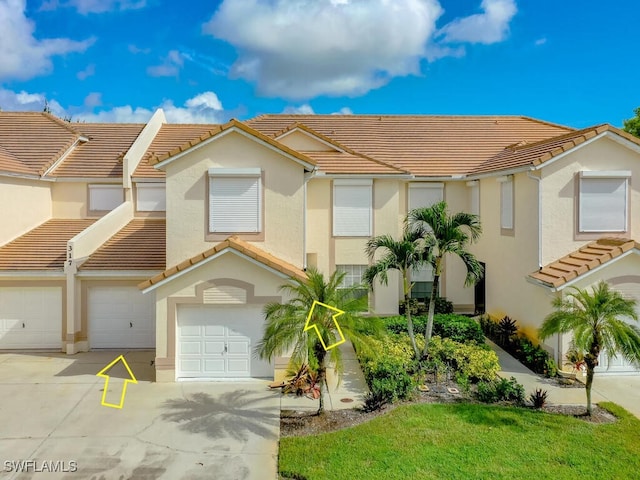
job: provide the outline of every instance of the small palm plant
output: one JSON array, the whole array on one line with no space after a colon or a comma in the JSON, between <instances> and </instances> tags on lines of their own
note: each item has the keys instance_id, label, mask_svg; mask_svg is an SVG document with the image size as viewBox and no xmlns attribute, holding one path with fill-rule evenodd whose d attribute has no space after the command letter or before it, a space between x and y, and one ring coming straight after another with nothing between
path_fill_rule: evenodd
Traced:
<instances>
[{"instance_id":1,"label":"small palm plant","mask_svg":"<svg viewBox=\"0 0 640 480\"><path fill-rule=\"evenodd\" d=\"M327 363L332 364L337 375L340 379L343 371L342 353L340 348L325 349L315 329L304 331L307 319L315 301L323 303L345 312L338 317L339 327L345 339L350 341L356 349L375 356L373 339L381 334L381 323L377 318L361 316L361 312L366 309L366 299L357 295L360 286L342 288L344 272L334 272L327 280L322 273L310 267L307 271L307 279L292 279L290 283L284 284L279 288L290 298L286 303L268 303L264 309L266 324L263 337L256 347L256 353L261 358L271 360L277 356L290 355L290 366L307 365L314 378L314 384L320 391L326 382L326 373ZM316 307L310 324L315 324L327 347L340 341L339 333L333 318L336 312L325 308ZM324 396L319 395L319 414L324 412Z\"/></svg>"},{"instance_id":2,"label":"small palm plant","mask_svg":"<svg viewBox=\"0 0 640 480\"><path fill-rule=\"evenodd\" d=\"M598 365L598 357L603 349L611 358L619 354L629 362L640 365L640 327L625 322L624 318L637 321L636 300L624 298L619 292L612 290L606 282L601 281L591 291L575 288L563 298L558 297L553 300L555 311L547 316L539 330L539 337L543 340L555 334L572 333L575 347L584 352L584 362L587 372L586 384L587 406L587 415L592 415L591 392L595 369Z\"/></svg>"}]
</instances>

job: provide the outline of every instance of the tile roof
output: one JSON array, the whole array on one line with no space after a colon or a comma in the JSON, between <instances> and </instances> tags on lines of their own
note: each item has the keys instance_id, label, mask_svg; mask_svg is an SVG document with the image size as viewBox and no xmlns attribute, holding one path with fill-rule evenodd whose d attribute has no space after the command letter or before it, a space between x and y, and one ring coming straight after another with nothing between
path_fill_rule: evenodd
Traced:
<instances>
[{"instance_id":1,"label":"tile roof","mask_svg":"<svg viewBox=\"0 0 640 480\"><path fill-rule=\"evenodd\" d=\"M316 162L319 171L329 174L405 174L408 172L392 165L363 156L344 152L330 151L299 151Z\"/></svg>"},{"instance_id":2,"label":"tile roof","mask_svg":"<svg viewBox=\"0 0 640 480\"><path fill-rule=\"evenodd\" d=\"M134 173L132 177L143 178L165 178L165 172L154 168L149 162L149 158L162 156L192 140L200 137L219 127L217 124L163 124Z\"/></svg>"},{"instance_id":3,"label":"tile roof","mask_svg":"<svg viewBox=\"0 0 640 480\"><path fill-rule=\"evenodd\" d=\"M38 112L6 112L0 111L0 144L5 152L0 160L0 169L6 169L13 168L9 171L16 173L28 173L43 174L62 154L68 150L81 135L72 125L46 113ZM8 162L9 154L14 161ZM25 172L25 167L30 170ZM14 163L17 159L19 164Z\"/></svg>"},{"instance_id":4,"label":"tile roof","mask_svg":"<svg viewBox=\"0 0 640 480\"><path fill-rule=\"evenodd\" d=\"M0 271L7 270L63 270L66 255L67 241L94 223L96 219L53 219L44 223L0 248Z\"/></svg>"},{"instance_id":5,"label":"tile roof","mask_svg":"<svg viewBox=\"0 0 640 480\"><path fill-rule=\"evenodd\" d=\"M516 168L529 165L538 166L550 160L558 155L566 152L602 133L609 131L617 134L636 144L640 145L640 139L608 124L601 124L533 143L522 143L509 146L499 153L488 159L470 173L475 174Z\"/></svg>"},{"instance_id":6,"label":"tile roof","mask_svg":"<svg viewBox=\"0 0 640 480\"><path fill-rule=\"evenodd\" d=\"M77 145L65 160L56 167L50 175L60 177L118 178L122 177L123 158L144 127L144 124L98 124L84 123L82 124L73 124L88 140Z\"/></svg>"},{"instance_id":7,"label":"tile roof","mask_svg":"<svg viewBox=\"0 0 640 480\"><path fill-rule=\"evenodd\" d=\"M17 157L7 150L4 147L0 146L0 171L30 175L38 175L38 172L21 161Z\"/></svg>"},{"instance_id":8,"label":"tile roof","mask_svg":"<svg viewBox=\"0 0 640 480\"><path fill-rule=\"evenodd\" d=\"M235 128L261 140L275 148L295 158L304 163L311 165L315 165L314 161L308 157L278 142L272 138L258 131L235 119L232 119L224 125L215 126L215 128L203 134L199 137L195 138L168 152L161 155L151 155L148 161L150 165L155 165L183 152L228 130Z\"/></svg>"},{"instance_id":9,"label":"tile roof","mask_svg":"<svg viewBox=\"0 0 640 480\"><path fill-rule=\"evenodd\" d=\"M291 264L282 260L267 252L251 244L240 239L236 236L231 236L210 249L183 262L166 270L165 271L138 285L139 289L145 289L161 282L187 269L204 261L208 258L227 249L233 249L279 272L294 278L303 280L307 278L305 272Z\"/></svg>"},{"instance_id":10,"label":"tile roof","mask_svg":"<svg viewBox=\"0 0 640 480\"><path fill-rule=\"evenodd\" d=\"M80 270L164 270L166 266L165 256L166 252L166 223L165 219L134 219L114 235L90 256L88 260L81 265Z\"/></svg>"},{"instance_id":11,"label":"tile roof","mask_svg":"<svg viewBox=\"0 0 640 480\"><path fill-rule=\"evenodd\" d=\"M616 238L603 238L586 245L564 257L552 263L529 275L530 278L551 288L557 288L578 277L618 257L624 253L634 248L640 249L640 244L632 240Z\"/></svg>"},{"instance_id":12,"label":"tile roof","mask_svg":"<svg viewBox=\"0 0 640 480\"><path fill-rule=\"evenodd\" d=\"M535 142L571 132L574 129L525 117L509 116L438 116L416 115L296 115L280 114L259 116L244 123L268 136L279 136L294 124L301 124L358 153L399 167L419 176L446 176L466 173L476 168L489 158L501 152L505 147L522 141Z\"/></svg>"}]
</instances>

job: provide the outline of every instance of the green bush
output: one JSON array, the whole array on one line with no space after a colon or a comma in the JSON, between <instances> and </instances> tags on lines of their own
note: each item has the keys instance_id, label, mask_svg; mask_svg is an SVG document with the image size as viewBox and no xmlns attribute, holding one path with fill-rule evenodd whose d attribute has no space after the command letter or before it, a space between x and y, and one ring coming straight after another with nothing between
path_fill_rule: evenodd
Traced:
<instances>
[{"instance_id":1,"label":"green bush","mask_svg":"<svg viewBox=\"0 0 640 480\"><path fill-rule=\"evenodd\" d=\"M378 353L375 358L369 358L363 355L359 357L361 363L375 362L381 358L390 358L396 360L405 365L409 365L414 360L414 353L407 333L400 333L398 334L389 334L379 339L369 339L373 345L372 350Z\"/></svg>"},{"instance_id":2,"label":"green bush","mask_svg":"<svg viewBox=\"0 0 640 480\"><path fill-rule=\"evenodd\" d=\"M479 344L484 343L485 337L479 324L473 319L462 315L452 314L438 314L434 316L433 331L433 335L443 338L450 338L455 341L462 343L472 341ZM407 333L407 321L405 316L394 316L383 319L387 331L391 333ZM417 316L412 318L415 333L424 333L427 321L427 316Z\"/></svg>"},{"instance_id":3,"label":"green bush","mask_svg":"<svg viewBox=\"0 0 640 480\"><path fill-rule=\"evenodd\" d=\"M412 378L409 374L405 365L396 359L390 358L383 358L379 361L370 363L365 366L365 376L373 397L377 399L381 399L387 402L391 402L408 397L414 389L415 384Z\"/></svg>"},{"instance_id":4,"label":"green bush","mask_svg":"<svg viewBox=\"0 0 640 480\"><path fill-rule=\"evenodd\" d=\"M465 344L459 343L449 339L442 339L438 336L434 336L431 341L429 348L429 355L432 359L441 361L443 363L449 365L459 374L468 377L473 382L494 380L500 368L499 361L495 352L486 349L473 343Z\"/></svg>"},{"instance_id":5,"label":"green bush","mask_svg":"<svg viewBox=\"0 0 640 480\"><path fill-rule=\"evenodd\" d=\"M492 380L493 381L480 382L477 387L477 396L480 401L486 403L494 403L502 401L514 403L520 405L524 404L525 398L525 393L524 388L513 376L508 380L503 378L498 381Z\"/></svg>"},{"instance_id":6,"label":"green bush","mask_svg":"<svg viewBox=\"0 0 640 480\"><path fill-rule=\"evenodd\" d=\"M436 297L435 302L434 314L453 314L453 303L445 298L443 297ZM425 313L428 312L430 301L429 300L425 303L424 310L425 308Z\"/></svg>"}]
</instances>

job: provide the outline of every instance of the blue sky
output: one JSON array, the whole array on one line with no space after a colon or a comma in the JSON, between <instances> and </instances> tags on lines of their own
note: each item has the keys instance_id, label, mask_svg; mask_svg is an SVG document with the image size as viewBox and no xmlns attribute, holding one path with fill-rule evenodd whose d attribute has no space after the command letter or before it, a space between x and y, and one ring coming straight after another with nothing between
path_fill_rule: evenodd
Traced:
<instances>
[{"instance_id":1,"label":"blue sky","mask_svg":"<svg viewBox=\"0 0 640 480\"><path fill-rule=\"evenodd\" d=\"M0 0L0 108L4 110L41 110L45 97L55 115L89 121L146 121L155 109L162 106L171 122L223 122L232 117L246 119L261 113L299 112L304 113L475 114L522 114L576 127L606 122L619 126L640 104L640 63L637 59L637 26L640 22L640 2L629 0L605 2L589 0L189 0Z\"/></svg>"}]
</instances>

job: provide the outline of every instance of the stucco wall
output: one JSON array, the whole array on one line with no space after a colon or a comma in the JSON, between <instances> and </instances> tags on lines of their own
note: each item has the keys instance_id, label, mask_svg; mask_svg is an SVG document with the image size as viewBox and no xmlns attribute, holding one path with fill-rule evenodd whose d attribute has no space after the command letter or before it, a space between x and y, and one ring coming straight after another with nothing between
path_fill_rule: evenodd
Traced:
<instances>
[{"instance_id":1,"label":"stucco wall","mask_svg":"<svg viewBox=\"0 0 640 480\"><path fill-rule=\"evenodd\" d=\"M56 182L52 184L53 218L76 219L87 217L88 201L88 188L87 183L81 182Z\"/></svg>"},{"instance_id":2,"label":"stucco wall","mask_svg":"<svg viewBox=\"0 0 640 480\"><path fill-rule=\"evenodd\" d=\"M542 264L546 265L579 248L591 240L605 236L616 236L616 234L605 233L585 235L577 233L577 216L578 175L580 171L624 170L633 172L629 184L631 192L630 199L630 231L620 236L636 239L640 238L640 155L614 141L607 138L602 138L579 149L542 169L543 218Z\"/></svg>"},{"instance_id":3,"label":"stucco wall","mask_svg":"<svg viewBox=\"0 0 640 480\"><path fill-rule=\"evenodd\" d=\"M51 183L7 177L3 177L0 183L0 221L0 246L22 235L52 217Z\"/></svg>"},{"instance_id":4,"label":"stucco wall","mask_svg":"<svg viewBox=\"0 0 640 480\"><path fill-rule=\"evenodd\" d=\"M167 166L167 265L173 265L211 248L217 242L204 239L208 230L207 213L208 168L262 168L264 181L263 192L264 209L263 222L264 240L256 241L257 246L299 267L303 265L304 175L303 167L289 159L237 133L233 132L191 152Z\"/></svg>"}]
</instances>

